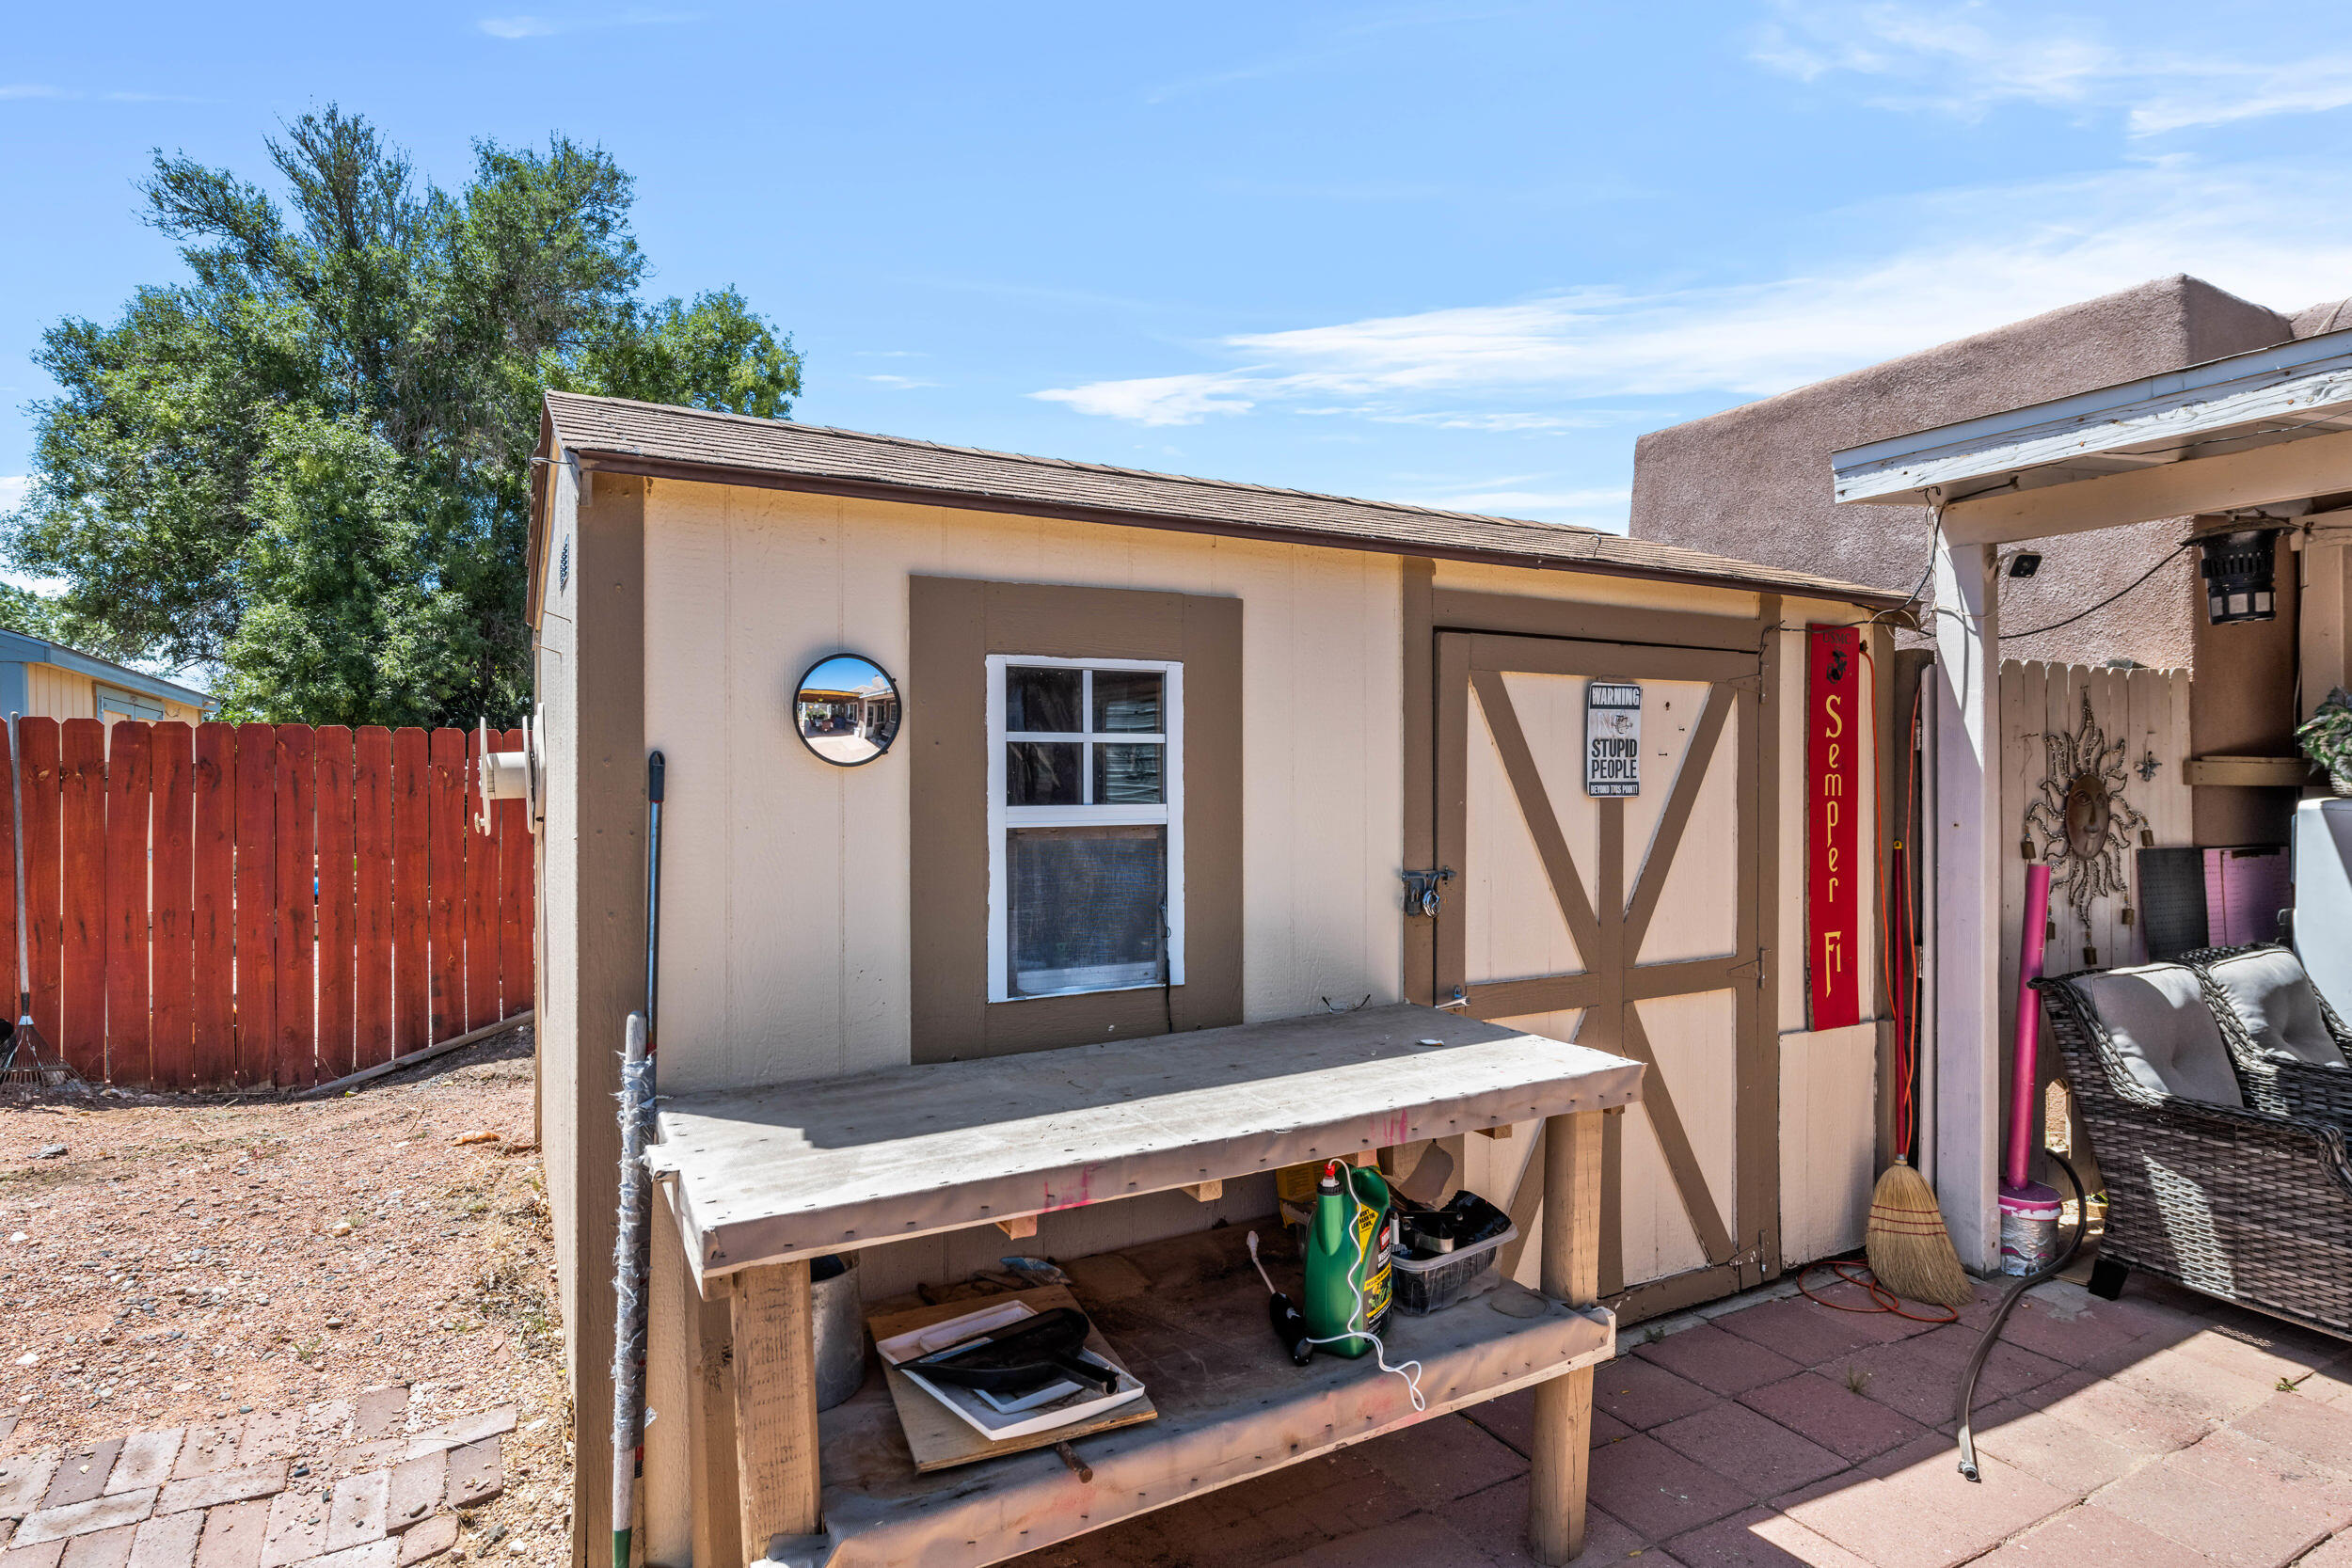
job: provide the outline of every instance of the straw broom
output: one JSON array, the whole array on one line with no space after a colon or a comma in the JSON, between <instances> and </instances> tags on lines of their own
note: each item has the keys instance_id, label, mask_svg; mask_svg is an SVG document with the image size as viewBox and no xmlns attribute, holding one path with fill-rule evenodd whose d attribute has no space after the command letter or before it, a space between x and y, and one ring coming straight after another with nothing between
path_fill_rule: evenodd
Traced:
<instances>
[{"instance_id":1,"label":"straw broom","mask_svg":"<svg viewBox=\"0 0 2352 1568\"><path fill-rule=\"evenodd\" d=\"M1975 1291L1949 1239L1932 1188L1904 1156L1899 1156L1876 1183L1864 1243L1869 1265L1879 1284L1899 1296L1958 1309L1973 1303Z\"/></svg>"},{"instance_id":2,"label":"straw broom","mask_svg":"<svg viewBox=\"0 0 2352 1568\"><path fill-rule=\"evenodd\" d=\"M1895 1017L1898 1057L1897 1156L1875 1185L1864 1245L1870 1269L1881 1286L1902 1297L1958 1309L1974 1302L1974 1290L1949 1240L1933 1190L1908 1160L1914 1117L1913 1083L1916 1061L1911 1010L1913 974L1897 972L1909 953L1912 918L1907 902L1910 881L1907 865L1892 880L1900 913L1891 912L1883 883L1878 900L1883 927L1880 949L1887 971L1886 989ZM1909 804L1916 799L1918 740L1922 694L1915 699L1903 825L1914 819ZM1905 942L1899 949L1888 926L1899 927ZM1905 843L1899 837L1892 846L1898 856L1905 856ZM1875 665L1865 657L1875 685Z\"/></svg>"}]
</instances>

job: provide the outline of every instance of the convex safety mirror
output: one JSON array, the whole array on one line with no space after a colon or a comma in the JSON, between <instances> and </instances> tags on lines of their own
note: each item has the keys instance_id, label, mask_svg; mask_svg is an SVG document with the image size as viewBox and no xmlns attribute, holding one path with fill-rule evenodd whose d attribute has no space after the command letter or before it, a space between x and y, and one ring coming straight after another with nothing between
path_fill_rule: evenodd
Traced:
<instances>
[{"instance_id":1,"label":"convex safety mirror","mask_svg":"<svg viewBox=\"0 0 2352 1568\"><path fill-rule=\"evenodd\" d=\"M819 759L838 767L857 767L883 754L895 740L901 716L900 695L891 676L874 662L860 656L843 654L820 659L801 677L794 698L793 723L803 743Z\"/></svg>"}]
</instances>

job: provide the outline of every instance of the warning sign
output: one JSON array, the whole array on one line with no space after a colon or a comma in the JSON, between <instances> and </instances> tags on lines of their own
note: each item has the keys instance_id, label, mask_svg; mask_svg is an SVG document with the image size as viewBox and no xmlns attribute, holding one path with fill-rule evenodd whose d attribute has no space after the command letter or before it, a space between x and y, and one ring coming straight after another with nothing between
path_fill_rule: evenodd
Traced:
<instances>
[{"instance_id":1,"label":"warning sign","mask_svg":"<svg viewBox=\"0 0 2352 1568\"><path fill-rule=\"evenodd\" d=\"M1639 794L1639 765L1642 692L1638 684L1595 680L1587 685L1585 789L1591 797L1633 797Z\"/></svg>"}]
</instances>

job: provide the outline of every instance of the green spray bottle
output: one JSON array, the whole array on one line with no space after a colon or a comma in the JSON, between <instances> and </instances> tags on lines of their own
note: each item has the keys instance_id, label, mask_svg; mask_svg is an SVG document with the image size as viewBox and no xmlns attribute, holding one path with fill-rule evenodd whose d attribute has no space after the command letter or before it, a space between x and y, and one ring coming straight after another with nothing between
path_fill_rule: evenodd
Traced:
<instances>
[{"instance_id":1,"label":"green spray bottle","mask_svg":"<svg viewBox=\"0 0 2352 1568\"><path fill-rule=\"evenodd\" d=\"M1374 1347L1364 1334L1381 1332L1393 1300L1390 1258L1394 1237L1393 1209L1388 1186L1377 1171L1331 1161L1321 1178L1306 1251L1303 1307L1310 1336L1325 1342L1315 1347L1346 1357L1359 1357Z\"/></svg>"}]
</instances>

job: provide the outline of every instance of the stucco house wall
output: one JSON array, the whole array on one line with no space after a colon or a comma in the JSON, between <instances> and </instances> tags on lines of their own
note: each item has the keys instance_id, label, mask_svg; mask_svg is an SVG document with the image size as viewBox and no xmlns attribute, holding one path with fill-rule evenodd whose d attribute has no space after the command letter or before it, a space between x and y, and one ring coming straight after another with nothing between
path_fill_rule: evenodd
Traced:
<instances>
[{"instance_id":1,"label":"stucco house wall","mask_svg":"<svg viewBox=\"0 0 2352 1568\"><path fill-rule=\"evenodd\" d=\"M2297 336L2296 322L2191 277L2175 275L1642 436L1637 442L1630 532L1638 537L1909 590L1925 567L1930 521L1926 508L1833 505L1829 455L1847 447L2075 393L2284 341ZM2045 636L2016 639L2003 650L2011 657L2089 664L2120 657L2160 668L2194 662L2195 565L2185 556L2121 602ZM2024 630L2059 621L2126 586L2184 534L2185 518L2026 544L2045 557L2037 577L2002 582L2003 630Z\"/></svg>"}]
</instances>

